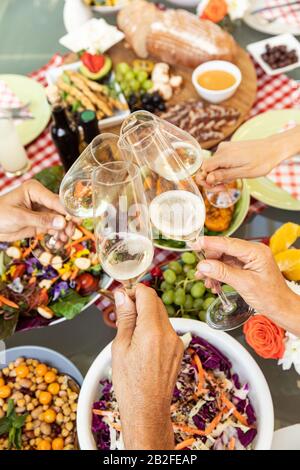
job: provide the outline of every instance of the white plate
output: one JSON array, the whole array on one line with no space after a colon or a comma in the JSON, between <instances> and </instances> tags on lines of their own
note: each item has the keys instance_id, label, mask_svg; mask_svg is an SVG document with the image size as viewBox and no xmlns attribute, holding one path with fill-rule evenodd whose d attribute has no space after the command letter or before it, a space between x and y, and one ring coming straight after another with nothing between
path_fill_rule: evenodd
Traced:
<instances>
[{"instance_id":1,"label":"white plate","mask_svg":"<svg viewBox=\"0 0 300 470\"><path fill-rule=\"evenodd\" d=\"M268 34L273 35L282 34L288 32L295 35L300 35L300 25L287 24L281 21L276 21L272 23L268 23L265 19L261 14L252 15L251 11L266 7L265 0L257 0L252 2L251 8L245 15L243 19L246 24L250 27L258 31Z\"/></svg>"},{"instance_id":2,"label":"white plate","mask_svg":"<svg viewBox=\"0 0 300 470\"><path fill-rule=\"evenodd\" d=\"M298 40L290 33L280 35L247 45L247 51L252 55L255 60L263 69L268 75L272 76L287 72L299 67L300 67L300 44ZM286 45L289 50L295 49L297 53L298 57L298 62L284 67L273 70L262 58L261 56L265 51L266 44L272 47L280 45Z\"/></svg>"},{"instance_id":3,"label":"white plate","mask_svg":"<svg viewBox=\"0 0 300 470\"><path fill-rule=\"evenodd\" d=\"M81 64L81 62L79 61L71 64L65 65L58 67L49 69L46 73L46 78L49 85L55 85L58 78L63 72L65 70L69 70L78 71ZM129 109L123 110L116 111L114 115L110 117L102 119L98 121L100 129L105 129L109 127L113 127L118 125L122 123L123 121L130 113ZM127 102L117 81L115 83L116 90L119 94L119 99L121 103L126 104Z\"/></svg>"}]
</instances>

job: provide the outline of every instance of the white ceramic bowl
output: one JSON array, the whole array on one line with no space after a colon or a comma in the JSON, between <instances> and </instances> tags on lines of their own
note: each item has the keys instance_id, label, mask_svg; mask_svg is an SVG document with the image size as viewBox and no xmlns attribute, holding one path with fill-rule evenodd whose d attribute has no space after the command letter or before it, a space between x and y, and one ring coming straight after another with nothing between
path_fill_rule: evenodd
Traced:
<instances>
[{"instance_id":1,"label":"white ceramic bowl","mask_svg":"<svg viewBox=\"0 0 300 470\"><path fill-rule=\"evenodd\" d=\"M272 441L274 425L274 417L272 399L267 383L260 369L252 357L241 344L231 337L229 334L211 329L204 323L193 320L180 318L170 320L175 330L182 333L191 332L205 339L214 345L230 359L232 363L234 371L238 373L241 381L249 383L250 390L249 395L253 404L256 413L258 425L258 433L254 442L254 449L259 450L265 449L270 450ZM100 398L100 390L99 381L103 378L107 378L111 364L111 342L97 357L90 368L84 380L79 397L77 415L77 429L80 447L83 450L96 450L96 445L91 430L92 408L92 404Z\"/></svg>"},{"instance_id":2,"label":"white ceramic bowl","mask_svg":"<svg viewBox=\"0 0 300 470\"><path fill-rule=\"evenodd\" d=\"M198 66L194 71L192 75L192 82L194 86L200 97L211 103L217 104L226 100L230 98L236 91L241 84L242 76L240 69L232 63L227 61L216 60L212 61L206 62ZM211 70L219 70L224 71L230 73L235 77L236 81L232 86L226 89L222 90L210 90L203 87L198 83L197 78L203 73Z\"/></svg>"}]
</instances>

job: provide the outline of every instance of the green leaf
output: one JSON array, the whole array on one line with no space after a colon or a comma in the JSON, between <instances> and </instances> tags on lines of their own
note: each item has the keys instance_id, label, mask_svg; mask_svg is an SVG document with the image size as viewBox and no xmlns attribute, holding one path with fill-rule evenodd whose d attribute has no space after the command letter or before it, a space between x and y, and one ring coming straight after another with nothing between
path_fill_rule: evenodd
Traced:
<instances>
[{"instance_id":1,"label":"green leaf","mask_svg":"<svg viewBox=\"0 0 300 470\"><path fill-rule=\"evenodd\" d=\"M20 450L22 446L22 432L21 428L16 428L15 433L15 440L14 444L17 449Z\"/></svg>"},{"instance_id":2,"label":"green leaf","mask_svg":"<svg viewBox=\"0 0 300 470\"><path fill-rule=\"evenodd\" d=\"M59 187L64 175L63 168L60 166L56 165L49 168L47 168L38 173L34 176L34 179L38 180L38 181L51 191L57 193L59 192Z\"/></svg>"},{"instance_id":3,"label":"green leaf","mask_svg":"<svg viewBox=\"0 0 300 470\"><path fill-rule=\"evenodd\" d=\"M26 419L28 415L28 413L27 413L20 415L16 415L13 419L13 426L17 429L21 429L25 423Z\"/></svg>"},{"instance_id":4,"label":"green leaf","mask_svg":"<svg viewBox=\"0 0 300 470\"><path fill-rule=\"evenodd\" d=\"M8 442L9 440L9 448L15 447L15 443L16 429L13 427L11 427L9 431Z\"/></svg>"},{"instance_id":5,"label":"green leaf","mask_svg":"<svg viewBox=\"0 0 300 470\"><path fill-rule=\"evenodd\" d=\"M88 302L91 300L91 296L84 297L79 295L76 291L71 291L64 297L53 304L48 306L55 312L56 316L63 317L70 320L77 316Z\"/></svg>"},{"instance_id":6,"label":"green leaf","mask_svg":"<svg viewBox=\"0 0 300 470\"><path fill-rule=\"evenodd\" d=\"M10 429L11 426L10 421L7 417L2 417L4 418L0 419L0 436L8 433Z\"/></svg>"},{"instance_id":7,"label":"green leaf","mask_svg":"<svg viewBox=\"0 0 300 470\"><path fill-rule=\"evenodd\" d=\"M94 229L94 222L93 218L87 218L82 221L82 226L88 230L91 231L95 230Z\"/></svg>"},{"instance_id":8,"label":"green leaf","mask_svg":"<svg viewBox=\"0 0 300 470\"><path fill-rule=\"evenodd\" d=\"M18 322L19 314L19 310L17 313L16 311L14 315L11 319L7 320L3 318L3 315L0 315L0 340L3 340L13 335L15 331Z\"/></svg>"},{"instance_id":9,"label":"green leaf","mask_svg":"<svg viewBox=\"0 0 300 470\"><path fill-rule=\"evenodd\" d=\"M0 276L1 276L6 272L8 264L9 264L11 260L7 256L4 251L1 251L0 254Z\"/></svg>"},{"instance_id":10,"label":"green leaf","mask_svg":"<svg viewBox=\"0 0 300 470\"><path fill-rule=\"evenodd\" d=\"M62 79L66 84L71 85L71 81L67 74L65 73L62 74Z\"/></svg>"},{"instance_id":11,"label":"green leaf","mask_svg":"<svg viewBox=\"0 0 300 470\"><path fill-rule=\"evenodd\" d=\"M72 110L73 114L75 112L82 106L80 101L76 101L76 102L72 104Z\"/></svg>"},{"instance_id":12,"label":"green leaf","mask_svg":"<svg viewBox=\"0 0 300 470\"><path fill-rule=\"evenodd\" d=\"M13 414L15 407L14 408L14 403L13 399L9 399L8 402L8 406L6 415L8 418Z\"/></svg>"},{"instance_id":13,"label":"green leaf","mask_svg":"<svg viewBox=\"0 0 300 470\"><path fill-rule=\"evenodd\" d=\"M89 270L90 273L96 276L100 274L102 270L102 266L99 264L95 265L92 265L90 269Z\"/></svg>"}]
</instances>

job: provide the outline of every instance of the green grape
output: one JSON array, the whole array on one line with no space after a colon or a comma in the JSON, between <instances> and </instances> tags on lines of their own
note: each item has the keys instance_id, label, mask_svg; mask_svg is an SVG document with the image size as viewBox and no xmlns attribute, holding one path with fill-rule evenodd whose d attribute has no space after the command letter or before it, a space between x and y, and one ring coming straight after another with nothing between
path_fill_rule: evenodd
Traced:
<instances>
[{"instance_id":1,"label":"green grape","mask_svg":"<svg viewBox=\"0 0 300 470\"><path fill-rule=\"evenodd\" d=\"M135 79L134 79L130 81L129 84L131 89L135 92L136 92L140 89L140 85L138 81Z\"/></svg>"},{"instance_id":2,"label":"green grape","mask_svg":"<svg viewBox=\"0 0 300 470\"><path fill-rule=\"evenodd\" d=\"M165 305L166 311L167 309L168 316L173 317L176 315L176 311L173 305Z\"/></svg>"},{"instance_id":3,"label":"green grape","mask_svg":"<svg viewBox=\"0 0 300 470\"><path fill-rule=\"evenodd\" d=\"M185 313L185 314L182 315L182 318L190 319L192 317L190 315Z\"/></svg>"},{"instance_id":4,"label":"green grape","mask_svg":"<svg viewBox=\"0 0 300 470\"><path fill-rule=\"evenodd\" d=\"M126 74L124 78L125 78L126 81L130 82L135 79L135 77L133 72L130 68Z\"/></svg>"},{"instance_id":5,"label":"green grape","mask_svg":"<svg viewBox=\"0 0 300 470\"><path fill-rule=\"evenodd\" d=\"M183 252L181 256L182 261L186 264L192 265L196 263L197 261L197 259L194 253L190 252Z\"/></svg>"},{"instance_id":6,"label":"green grape","mask_svg":"<svg viewBox=\"0 0 300 470\"><path fill-rule=\"evenodd\" d=\"M179 289L175 290L174 301L175 304L179 306L183 306L185 302L186 298L185 290L182 288L177 288Z\"/></svg>"},{"instance_id":7,"label":"green grape","mask_svg":"<svg viewBox=\"0 0 300 470\"><path fill-rule=\"evenodd\" d=\"M197 281L193 286L191 290L191 294L195 299L203 297L204 294L206 290L204 283L201 281Z\"/></svg>"},{"instance_id":8,"label":"green grape","mask_svg":"<svg viewBox=\"0 0 300 470\"><path fill-rule=\"evenodd\" d=\"M183 271L184 273L188 273L188 272L191 268L191 266L186 264L184 264L183 267Z\"/></svg>"},{"instance_id":9,"label":"green grape","mask_svg":"<svg viewBox=\"0 0 300 470\"><path fill-rule=\"evenodd\" d=\"M137 70L136 73L136 77L140 84L144 83L147 80L148 76L147 72L143 70Z\"/></svg>"},{"instance_id":10,"label":"green grape","mask_svg":"<svg viewBox=\"0 0 300 470\"><path fill-rule=\"evenodd\" d=\"M118 72L117 72L115 76L116 81L120 83L120 81L121 83L123 79L123 75Z\"/></svg>"},{"instance_id":11,"label":"green grape","mask_svg":"<svg viewBox=\"0 0 300 470\"><path fill-rule=\"evenodd\" d=\"M182 267L180 263L176 261L171 261L168 266L168 268L173 270L176 274L181 274L182 272Z\"/></svg>"},{"instance_id":12,"label":"green grape","mask_svg":"<svg viewBox=\"0 0 300 470\"><path fill-rule=\"evenodd\" d=\"M126 82L124 81L123 80L120 84L121 89L124 93L125 90L128 86Z\"/></svg>"},{"instance_id":13,"label":"green grape","mask_svg":"<svg viewBox=\"0 0 300 470\"><path fill-rule=\"evenodd\" d=\"M172 290L168 290L163 293L161 299L162 297L162 300L165 305L171 305L174 301L174 291Z\"/></svg>"},{"instance_id":14,"label":"green grape","mask_svg":"<svg viewBox=\"0 0 300 470\"><path fill-rule=\"evenodd\" d=\"M180 275L177 275L176 279L176 283L178 283L185 280L186 279L184 275L182 274L178 274Z\"/></svg>"},{"instance_id":15,"label":"green grape","mask_svg":"<svg viewBox=\"0 0 300 470\"><path fill-rule=\"evenodd\" d=\"M190 280L194 280L195 278L196 270L194 269L190 269L187 273L187 278Z\"/></svg>"},{"instance_id":16,"label":"green grape","mask_svg":"<svg viewBox=\"0 0 300 470\"><path fill-rule=\"evenodd\" d=\"M200 312L199 310L198 317L201 321L206 322L206 312L205 310L201 310Z\"/></svg>"},{"instance_id":17,"label":"green grape","mask_svg":"<svg viewBox=\"0 0 300 470\"><path fill-rule=\"evenodd\" d=\"M193 297L189 294L187 294L185 299L184 308L185 310L189 310L193 309Z\"/></svg>"},{"instance_id":18,"label":"green grape","mask_svg":"<svg viewBox=\"0 0 300 470\"><path fill-rule=\"evenodd\" d=\"M123 92L126 98L130 98L128 97L130 96L132 92L130 88L126 87Z\"/></svg>"},{"instance_id":19,"label":"green grape","mask_svg":"<svg viewBox=\"0 0 300 470\"><path fill-rule=\"evenodd\" d=\"M185 287L186 293L190 293L190 292L192 288L193 284L192 282L188 282Z\"/></svg>"},{"instance_id":20,"label":"green grape","mask_svg":"<svg viewBox=\"0 0 300 470\"><path fill-rule=\"evenodd\" d=\"M176 276L175 272L170 269L168 269L163 273L163 277L166 282L170 284L174 284L176 280Z\"/></svg>"},{"instance_id":21,"label":"green grape","mask_svg":"<svg viewBox=\"0 0 300 470\"><path fill-rule=\"evenodd\" d=\"M128 63L124 62L121 62L117 64L116 68L116 72L123 76L131 69Z\"/></svg>"},{"instance_id":22,"label":"green grape","mask_svg":"<svg viewBox=\"0 0 300 470\"><path fill-rule=\"evenodd\" d=\"M193 305L193 309L197 309L198 310L202 309L203 304L204 300L202 298L198 298L194 300Z\"/></svg>"},{"instance_id":23,"label":"green grape","mask_svg":"<svg viewBox=\"0 0 300 470\"><path fill-rule=\"evenodd\" d=\"M211 304L215 301L215 297L207 297L204 301L202 306L204 310L207 310Z\"/></svg>"},{"instance_id":24,"label":"green grape","mask_svg":"<svg viewBox=\"0 0 300 470\"><path fill-rule=\"evenodd\" d=\"M145 80L142 85L142 87L145 91L149 91L153 86L153 82L150 80Z\"/></svg>"},{"instance_id":25,"label":"green grape","mask_svg":"<svg viewBox=\"0 0 300 470\"><path fill-rule=\"evenodd\" d=\"M169 290L173 288L172 284L170 284L165 281L163 281L160 286L161 290L165 291Z\"/></svg>"},{"instance_id":26,"label":"green grape","mask_svg":"<svg viewBox=\"0 0 300 470\"><path fill-rule=\"evenodd\" d=\"M222 287L222 291L225 293L229 293L236 292L234 288L226 284L225 283Z\"/></svg>"}]
</instances>

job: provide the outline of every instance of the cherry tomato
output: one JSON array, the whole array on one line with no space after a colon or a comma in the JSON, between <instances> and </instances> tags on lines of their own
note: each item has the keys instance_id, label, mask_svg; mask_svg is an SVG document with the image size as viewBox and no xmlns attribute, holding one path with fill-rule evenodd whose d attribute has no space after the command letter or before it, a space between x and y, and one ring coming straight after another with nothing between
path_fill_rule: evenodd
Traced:
<instances>
[{"instance_id":1,"label":"cherry tomato","mask_svg":"<svg viewBox=\"0 0 300 470\"><path fill-rule=\"evenodd\" d=\"M147 280L143 280L145 281L141 281L141 283L148 287L151 287L151 281Z\"/></svg>"},{"instance_id":2,"label":"cherry tomato","mask_svg":"<svg viewBox=\"0 0 300 470\"><path fill-rule=\"evenodd\" d=\"M15 269L12 278L14 280L22 277L26 270L26 264L22 264L24 263L16 265L15 264Z\"/></svg>"},{"instance_id":3,"label":"cherry tomato","mask_svg":"<svg viewBox=\"0 0 300 470\"><path fill-rule=\"evenodd\" d=\"M80 275L76 278L77 290L81 295L88 295L94 292L98 289L99 285L99 280L89 273L84 273Z\"/></svg>"},{"instance_id":4,"label":"cherry tomato","mask_svg":"<svg viewBox=\"0 0 300 470\"><path fill-rule=\"evenodd\" d=\"M157 266L153 268L150 272L153 277L161 277L162 275L162 270Z\"/></svg>"},{"instance_id":5,"label":"cherry tomato","mask_svg":"<svg viewBox=\"0 0 300 470\"><path fill-rule=\"evenodd\" d=\"M78 243L79 244L74 245L74 250L75 248L76 252L84 250L85 248L82 244Z\"/></svg>"}]
</instances>

